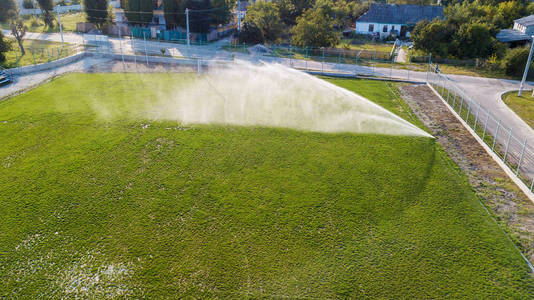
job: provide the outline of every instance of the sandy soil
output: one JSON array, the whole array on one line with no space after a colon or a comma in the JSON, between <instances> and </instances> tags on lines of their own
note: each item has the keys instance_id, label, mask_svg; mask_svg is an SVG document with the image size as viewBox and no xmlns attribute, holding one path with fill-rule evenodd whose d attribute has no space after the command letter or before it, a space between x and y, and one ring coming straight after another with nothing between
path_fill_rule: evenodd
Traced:
<instances>
[{"instance_id":1,"label":"sandy soil","mask_svg":"<svg viewBox=\"0 0 534 300\"><path fill-rule=\"evenodd\" d=\"M402 96L415 113L432 132L441 146L460 167L467 176L470 183L483 203L501 226L509 235L531 262L534 261L534 205L515 185L498 165L485 151L475 139L449 111L439 98L425 85L405 85L400 88Z\"/></svg>"}]
</instances>

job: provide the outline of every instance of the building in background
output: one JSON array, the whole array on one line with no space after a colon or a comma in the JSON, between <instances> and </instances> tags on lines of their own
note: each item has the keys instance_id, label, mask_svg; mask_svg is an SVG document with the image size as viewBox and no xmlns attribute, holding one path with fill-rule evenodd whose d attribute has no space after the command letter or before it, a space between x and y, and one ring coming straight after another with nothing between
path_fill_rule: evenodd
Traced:
<instances>
[{"instance_id":1,"label":"building in background","mask_svg":"<svg viewBox=\"0 0 534 300\"><path fill-rule=\"evenodd\" d=\"M534 35L534 14L526 17L515 20L514 23L513 29L504 29L499 32L496 37L499 41L506 44L511 47L522 46L531 41L531 36Z\"/></svg>"},{"instance_id":2,"label":"building in background","mask_svg":"<svg viewBox=\"0 0 534 300\"><path fill-rule=\"evenodd\" d=\"M443 6L417 5L409 5L383 4L373 3L367 12L358 18L355 25L355 33L360 34L371 35L383 38L393 35L397 37L410 37L409 31L417 23L424 20L432 20L436 18L443 18Z\"/></svg>"}]
</instances>

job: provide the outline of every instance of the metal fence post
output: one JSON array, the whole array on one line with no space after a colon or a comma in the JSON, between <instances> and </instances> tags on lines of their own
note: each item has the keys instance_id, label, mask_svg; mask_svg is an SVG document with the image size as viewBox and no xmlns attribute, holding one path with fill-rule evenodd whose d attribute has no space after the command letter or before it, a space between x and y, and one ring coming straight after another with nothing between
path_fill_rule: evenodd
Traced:
<instances>
[{"instance_id":1,"label":"metal fence post","mask_svg":"<svg viewBox=\"0 0 534 300\"><path fill-rule=\"evenodd\" d=\"M292 47L290 44L290 66L292 66L292 55L293 57L292 51Z\"/></svg>"},{"instance_id":2,"label":"metal fence post","mask_svg":"<svg viewBox=\"0 0 534 300\"><path fill-rule=\"evenodd\" d=\"M511 140L512 134L512 128L510 128L509 132L509 136L507 140L507 144L505 148L505 152L503 158L503 162L506 163L507 153L508 155L509 145Z\"/></svg>"},{"instance_id":3,"label":"metal fence post","mask_svg":"<svg viewBox=\"0 0 534 300\"><path fill-rule=\"evenodd\" d=\"M447 90L447 103L449 103L450 88L450 82L449 84L449 88Z\"/></svg>"},{"instance_id":4,"label":"metal fence post","mask_svg":"<svg viewBox=\"0 0 534 300\"><path fill-rule=\"evenodd\" d=\"M476 128L478 120L479 114L481 107L480 103L478 103L478 109L475 117L474 130L476 134Z\"/></svg>"},{"instance_id":5,"label":"metal fence post","mask_svg":"<svg viewBox=\"0 0 534 300\"><path fill-rule=\"evenodd\" d=\"M463 116L461 116L463 105L464 99L462 96L459 110L459 114L461 118Z\"/></svg>"},{"instance_id":6,"label":"metal fence post","mask_svg":"<svg viewBox=\"0 0 534 300\"><path fill-rule=\"evenodd\" d=\"M470 111L470 106L471 105L467 104L468 108L468 110L466 118L466 122L469 126L468 119L469 121Z\"/></svg>"},{"instance_id":7,"label":"metal fence post","mask_svg":"<svg viewBox=\"0 0 534 300\"><path fill-rule=\"evenodd\" d=\"M496 141L499 133L501 122L501 120L499 120L498 123L495 136L494 139L492 147L492 149L493 151L496 143Z\"/></svg>"},{"instance_id":8,"label":"metal fence post","mask_svg":"<svg viewBox=\"0 0 534 300\"><path fill-rule=\"evenodd\" d=\"M308 47L306 47L305 51L306 49L306 57L305 61L306 65L306 69L308 72Z\"/></svg>"},{"instance_id":9,"label":"metal fence post","mask_svg":"<svg viewBox=\"0 0 534 300\"><path fill-rule=\"evenodd\" d=\"M487 129L487 125L489 121L490 115L490 111L488 111L486 121L484 126L483 135L482 139L484 140L486 131Z\"/></svg>"},{"instance_id":10,"label":"metal fence post","mask_svg":"<svg viewBox=\"0 0 534 300\"><path fill-rule=\"evenodd\" d=\"M119 25L118 30L118 31L120 46L120 50L123 66L124 69L125 67L125 61L123 52L122 43L121 28Z\"/></svg>"},{"instance_id":11,"label":"metal fence post","mask_svg":"<svg viewBox=\"0 0 534 300\"><path fill-rule=\"evenodd\" d=\"M146 36L145 32L143 30L144 43L145 51L145 55L146 59L147 67L149 66L148 55L147 49Z\"/></svg>"},{"instance_id":12,"label":"metal fence post","mask_svg":"<svg viewBox=\"0 0 534 300\"><path fill-rule=\"evenodd\" d=\"M430 63L428 63L428 67L426 71L426 81L428 84L428 76L430 73Z\"/></svg>"},{"instance_id":13,"label":"metal fence post","mask_svg":"<svg viewBox=\"0 0 534 300\"><path fill-rule=\"evenodd\" d=\"M521 163L522 163L523 158L524 154L526 148L527 138L525 137L521 153L518 163L517 168L515 173L516 175L517 176L519 172Z\"/></svg>"}]
</instances>

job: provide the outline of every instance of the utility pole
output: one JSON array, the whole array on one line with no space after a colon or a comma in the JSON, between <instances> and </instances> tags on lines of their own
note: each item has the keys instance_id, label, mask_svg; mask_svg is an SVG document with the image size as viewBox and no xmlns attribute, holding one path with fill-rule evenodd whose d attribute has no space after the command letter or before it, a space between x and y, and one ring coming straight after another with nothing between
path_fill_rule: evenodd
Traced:
<instances>
[{"instance_id":1,"label":"utility pole","mask_svg":"<svg viewBox=\"0 0 534 300\"><path fill-rule=\"evenodd\" d=\"M56 10L58 17L58 22L61 36L62 44L62 49L64 46L64 40L62 28L61 19L59 9L59 5L56 6Z\"/></svg>"},{"instance_id":2,"label":"utility pole","mask_svg":"<svg viewBox=\"0 0 534 300\"><path fill-rule=\"evenodd\" d=\"M523 87L526 80L527 76L531 61L533 51L534 47L534 36L532 36L531 39L531 45L528 58L522 79L519 90L518 94L519 98L522 94Z\"/></svg>"},{"instance_id":3,"label":"utility pole","mask_svg":"<svg viewBox=\"0 0 534 300\"><path fill-rule=\"evenodd\" d=\"M240 35L241 29L241 13L240 0L238 0L237 5L238 11L237 9L238 13L238 32Z\"/></svg>"},{"instance_id":4,"label":"utility pole","mask_svg":"<svg viewBox=\"0 0 534 300\"><path fill-rule=\"evenodd\" d=\"M125 61L123 52L122 43L121 31L121 27L119 25L118 30L118 31L120 46L120 51L123 65L123 69L125 69Z\"/></svg>"},{"instance_id":5,"label":"utility pole","mask_svg":"<svg viewBox=\"0 0 534 300\"><path fill-rule=\"evenodd\" d=\"M190 46L190 37L189 20L189 10L187 7L185 11L186 13L186 22L187 38L187 46Z\"/></svg>"}]
</instances>

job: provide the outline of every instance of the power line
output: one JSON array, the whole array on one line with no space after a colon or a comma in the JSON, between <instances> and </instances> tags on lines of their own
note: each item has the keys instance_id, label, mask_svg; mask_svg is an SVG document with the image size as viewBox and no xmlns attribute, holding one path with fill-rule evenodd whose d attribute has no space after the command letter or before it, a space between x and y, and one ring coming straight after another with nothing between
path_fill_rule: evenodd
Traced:
<instances>
[{"instance_id":1,"label":"power line","mask_svg":"<svg viewBox=\"0 0 534 300\"><path fill-rule=\"evenodd\" d=\"M222 9L232 8L235 6L225 5L224 6L214 7L216 8L204 9L189 9L189 12L195 12L199 13L206 12L221 10ZM153 10L151 11L130 11L122 9L123 12L126 13L147 14L153 14ZM185 12L165 12L165 10L163 10L164 14L171 15L185 15ZM108 12L108 10L99 9L85 8L84 7L83 11L91 11Z\"/></svg>"}]
</instances>

